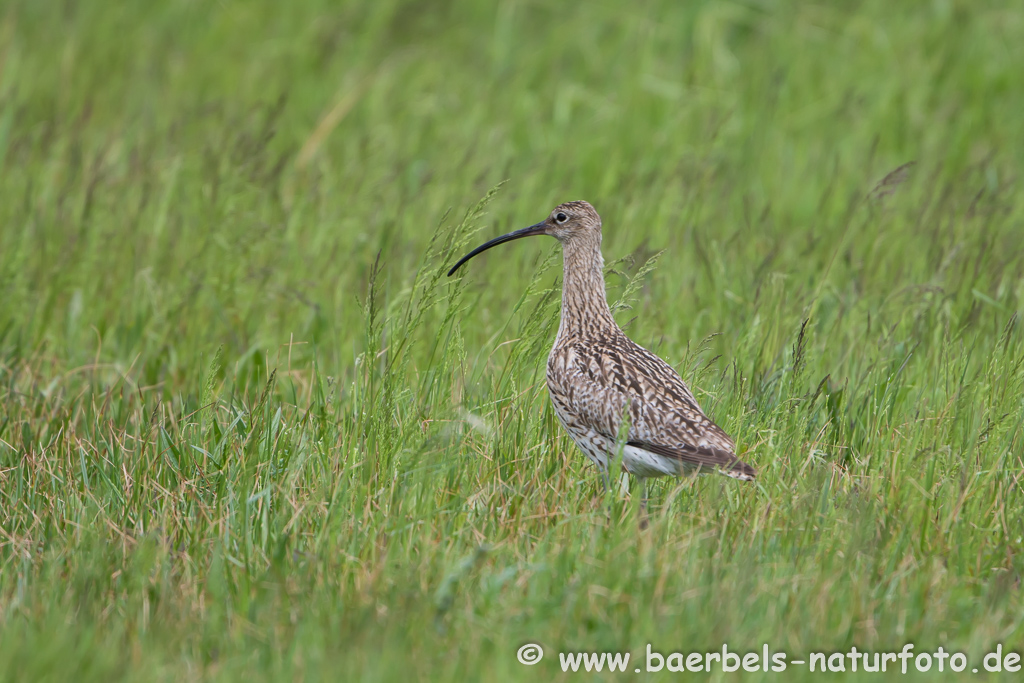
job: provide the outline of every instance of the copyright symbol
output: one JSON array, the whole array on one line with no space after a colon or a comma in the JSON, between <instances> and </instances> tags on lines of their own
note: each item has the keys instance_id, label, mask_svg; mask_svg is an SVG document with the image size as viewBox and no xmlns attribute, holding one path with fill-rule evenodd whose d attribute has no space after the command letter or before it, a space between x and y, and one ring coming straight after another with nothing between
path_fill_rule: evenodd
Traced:
<instances>
[{"instance_id":1,"label":"copyright symbol","mask_svg":"<svg viewBox=\"0 0 1024 683\"><path fill-rule=\"evenodd\" d=\"M542 648L539 644L527 643L519 648L517 652L517 658L519 662L525 665L533 665L539 662L543 657L544 653Z\"/></svg>"}]
</instances>

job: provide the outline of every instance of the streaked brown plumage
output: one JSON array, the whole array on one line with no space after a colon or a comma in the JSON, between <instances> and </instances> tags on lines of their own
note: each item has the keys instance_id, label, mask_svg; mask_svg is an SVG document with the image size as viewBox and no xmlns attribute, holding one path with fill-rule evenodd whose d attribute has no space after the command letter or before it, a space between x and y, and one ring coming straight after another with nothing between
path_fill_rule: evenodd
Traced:
<instances>
[{"instance_id":1,"label":"streaked brown plumage","mask_svg":"<svg viewBox=\"0 0 1024 683\"><path fill-rule=\"evenodd\" d=\"M585 454L605 472L610 458L616 453L623 417L629 420L623 448L623 467L637 477L651 477L714 470L739 479L754 480L756 470L736 457L732 439L703 413L692 393L670 365L628 338L615 323L606 299L601 250L601 218L588 202L574 201L557 206L545 221L487 242L463 258L449 272L449 276L473 256L496 245L523 237L546 234L557 238L563 246L564 272L560 328L547 362L547 386L559 420Z\"/></svg>"}]
</instances>

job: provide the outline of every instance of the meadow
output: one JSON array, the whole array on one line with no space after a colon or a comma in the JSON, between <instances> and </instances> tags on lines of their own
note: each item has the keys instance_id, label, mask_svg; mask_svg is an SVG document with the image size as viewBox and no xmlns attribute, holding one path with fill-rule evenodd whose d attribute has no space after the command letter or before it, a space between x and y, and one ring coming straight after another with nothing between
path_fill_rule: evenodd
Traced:
<instances>
[{"instance_id":1,"label":"meadow","mask_svg":"<svg viewBox=\"0 0 1024 683\"><path fill-rule=\"evenodd\" d=\"M963 651L967 678L991 649L1024 653L1024 81L1024 7L986 0L789 2L769 0L548 3L526 0L120 2L8 0L0 5L0 679L22 681L277 680L645 680L644 652L785 651L795 660L815 651ZM542 220L559 201L588 199L603 216L608 297L626 333L673 364L760 475L753 485L716 476L657 481L651 488L651 527L640 532L637 488L608 488L556 422L544 385L544 362L558 326L561 256L554 240L524 240L487 252L449 279L444 271L480 241ZM562 673L558 652L631 652L627 673ZM782 673L712 674L713 679L820 680L795 664ZM526 667L516 653L527 642L543 646L544 660ZM934 668L909 679L948 678Z\"/></svg>"}]
</instances>

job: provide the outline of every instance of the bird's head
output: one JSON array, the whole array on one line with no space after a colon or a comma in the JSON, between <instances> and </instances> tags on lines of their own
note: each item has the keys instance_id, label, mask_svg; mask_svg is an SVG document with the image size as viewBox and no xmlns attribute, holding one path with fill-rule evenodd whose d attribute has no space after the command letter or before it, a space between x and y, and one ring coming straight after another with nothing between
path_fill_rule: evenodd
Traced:
<instances>
[{"instance_id":1,"label":"bird's head","mask_svg":"<svg viewBox=\"0 0 1024 683\"><path fill-rule=\"evenodd\" d=\"M601 230L601 219L593 207L586 201L571 201L556 206L544 221L528 227L493 239L476 248L457 262L448 273L450 277L466 262L478 254L500 244L525 237L540 235L548 235L554 237L563 243L583 237L597 237L599 242Z\"/></svg>"}]
</instances>

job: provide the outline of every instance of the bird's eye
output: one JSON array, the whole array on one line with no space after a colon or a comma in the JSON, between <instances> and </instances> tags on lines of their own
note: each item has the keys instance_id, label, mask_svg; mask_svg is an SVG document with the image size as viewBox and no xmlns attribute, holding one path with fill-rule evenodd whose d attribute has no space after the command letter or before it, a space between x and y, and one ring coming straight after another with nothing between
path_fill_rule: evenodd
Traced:
<instances>
[{"instance_id":1,"label":"bird's eye","mask_svg":"<svg viewBox=\"0 0 1024 683\"><path fill-rule=\"evenodd\" d=\"M568 220L568 216L563 212L560 212L555 215L555 221L558 223L564 223Z\"/></svg>"}]
</instances>

